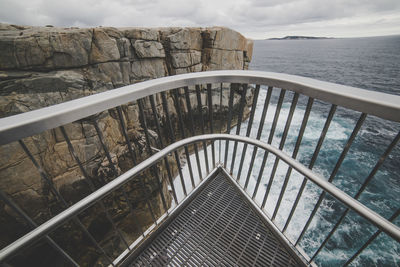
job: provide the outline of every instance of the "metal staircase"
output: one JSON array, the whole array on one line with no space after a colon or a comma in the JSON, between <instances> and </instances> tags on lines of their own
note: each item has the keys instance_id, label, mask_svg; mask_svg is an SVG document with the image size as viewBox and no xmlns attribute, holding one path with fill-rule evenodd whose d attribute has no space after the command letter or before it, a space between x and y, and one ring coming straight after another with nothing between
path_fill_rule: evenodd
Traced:
<instances>
[{"instance_id":1,"label":"metal staircase","mask_svg":"<svg viewBox=\"0 0 400 267\"><path fill-rule=\"evenodd\" d=\"M180 75L151 80L22 114L0 119L0 146L18 142L56 198L63 204L64 210L39 226L6 193L1 192L0 197L15 213L26 221L34 229L0 250L0 263L13 265L13 258L18 257L38 242L46 242L69 264L76 266L81 264L52 238L51 233L71 221L78 225L91 243L95 251L111 265L134 266L201 266L281 266L316 265L316 258L351 210L377 229L373 233L365 232L366 240L351 256L342 261L341 265L350 265L382 232L395 242L400 242L400 229L394 222L400 214L400 207L387 219L358 200L400 139L400 132L385 143L382 153L354 196L340 189L332 183L367 117L391 121L395 124L400 122L400 97L290 75L250 71L214 71ZM76 121L90 118L113 173L117 172L95 115L115 108L120 130L134 163L135 158L121 106L133 102L138 104L140 123L146 138L146 148L150 156L73 205L66 202L41 164L31 152L24 139L51 129L60 128L72 157L79 166L84 177L88 175L71 142L68 133L63 126ZM118 224L105 206L104 200L119 189L132 212L134 206L125 187L130 181L148 171L156 177L163 206L163 213L158 217L150 203L146 206L154 222L132 243L127 242L121 233ZM346 108L346 114L356 119L355 125L328 177L322 177L312 170L324 142L332 121L339 107ZM116 257L104 249L80 220L79 215L96 204L100 204L113 227L126 249ZM319 210L327 208L320 204L330 195L347 207L340 218L328 229L324 239L313 253L307 253L301 245L301 241ZM308 167L296 160L313 106L316 102L326 110L327 116L310 160ZM302 229L297 229L297 240L287 233L307 183L313 183L321 192L310 215ZM278 219L287 188L294 171L303 176L301 185L282 224ZM298 103L304 103L304 110L291 156L283 150ZM149 101L155 121L154 129L160 136L167 132L167 138L159 142L159 151L155 153L150 141L148 125L143 107L145 101ZM285 164L287 171L271 213L266 210L279 164ZM164 181L157 175L156 165L167 168L171 202L161 187ZM251 89L252 99L247 128L243 128L246 97ZM266 163L271 156L274 160L273 168L267 170L270 175L267 186L261 186L265 179ZM273 121L268 125L269 131L265 131L266 117L275 99ZM279 138L279 146L273 146L273 140L277 127L282 122L284 126ZM257 102L262 89L266 94L261 110L257 110ZM256 111L261 114L256 134L252 129ZM172 177L171 157L178 167L178 177ZM160 122L156 103L161 105L166 117ZM177 131L172 123L171 108L176 111ZM286 116L282 116L280 111L285 104L291 106ZM223 102L227 102L228 110L226 116L222 116ZM167 102L167 96L172 96L175 102L174 108ZM263 153L263 160L257 163L256 154ZM252 157L246 158L246 150L252 150ZM188 169L187 175L182 172L184 167ZM195 158L191 158L190 151L194 151ZM185 157L186 165L182 163L181 157ZM235 133L230 132L235 124ZM227 130L222 129L225 123Z\"/></svg>"},{"instance_id":2,"label":"metal staircase","mask_svg":"<svg viewBox=\"0 0 400 267\"><path fill-rule=\"evenodd\" d=\"M297 255L291 256L292 251L284 246L269 228L257 211L252 210L251 205L238 189L233 179L220 169L211 176L193 198L175 218L171 217L170 222L164 222L157 232L153 234L154 237L147 246L142 245L143 250L139 250L130 256L134 259L131 263L127 258L127 265L134 266L181 266L185 265L192 266L278 266L291 266L304 265Z\"/></svg>"}]
</instances>

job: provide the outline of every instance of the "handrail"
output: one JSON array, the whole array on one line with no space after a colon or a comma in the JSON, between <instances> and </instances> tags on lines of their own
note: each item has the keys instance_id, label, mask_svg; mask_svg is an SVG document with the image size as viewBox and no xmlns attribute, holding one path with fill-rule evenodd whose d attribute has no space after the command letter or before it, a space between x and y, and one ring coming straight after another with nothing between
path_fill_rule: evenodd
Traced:
<instances>
[{"instance_id":1,"label":"handrail","mask_svg":"<svg viewBox=\"0 0 400 267\"><path fill-rule=\"evenodd\" d=\"M75 121L117 106L157 93L180 87L209 83L222 83L226 82L233 83L263 84L274 87L283 88L337 105L390 120L400 122L400 96L381 93L317 80L298 76L278 73L255 71L231 70L227 71L214 71L184 74L156 79L143 82L89 96L40 109L0 119L0 145L5 144Z\"/></svg>"},{"instance_id":2,"label":"handrail","mask_svg":"<svg viewBox=\"0 0 400 267\"><path fill-rule=\"evenodd\" d=\"M365 218L392 237L400 242L400 228L368 208L327 181L314 173L309 169L282 151L270 145L255 139L236 135L224 134L205 134L184 139L176 142L168 146L145 160L88 196L78 202L17 240L0 251L0 262L4 260L21 248L43 237L58 226L64 223L69 219L91 206L113 191L130 181L133 177L162 159L169 154L186 145L202 141L221 140L237 141L256 146L272 153L336 198Z\"/></svg>"}]
</instances>

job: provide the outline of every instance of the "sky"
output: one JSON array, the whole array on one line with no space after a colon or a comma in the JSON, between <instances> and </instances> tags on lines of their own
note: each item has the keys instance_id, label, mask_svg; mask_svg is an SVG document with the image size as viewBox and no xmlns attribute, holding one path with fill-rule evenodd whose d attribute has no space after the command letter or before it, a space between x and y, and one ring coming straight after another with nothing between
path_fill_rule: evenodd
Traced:
<instances>
[{"instance_id":1,"label":"sky","mask_svg":"<svg viewBox=\"0 0 400 267\"><path fill-rule=\"evenodd\" d=\"M376 36L400 34L400 0L205 0L201 1L197 0L62 0L0 0L0 22L22 25L44 26L49 25L66 27L75 26L81 27L104 26L140 26L148 27L171 26L225 26L240 32L248 38L261 39L291 35L298 35L332 37L357 37Z\"/></svg>"}]
</instances>

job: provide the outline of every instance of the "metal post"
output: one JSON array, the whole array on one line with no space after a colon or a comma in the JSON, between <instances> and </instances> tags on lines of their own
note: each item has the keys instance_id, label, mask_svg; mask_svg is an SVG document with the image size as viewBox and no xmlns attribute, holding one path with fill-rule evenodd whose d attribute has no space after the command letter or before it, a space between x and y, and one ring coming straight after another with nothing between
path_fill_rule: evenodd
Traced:
<instances>
[{"instance_id":1,"label":"metal post","mask_svg":"<svg viewBox=\"0 0 400 267\"><path fill-rule=\"evenodd\" d=\"M231 84L230 88L230 92L228 110L227 129L226 133L230 134L233 109L233 105L234 91L235 84ZM224 165L225 170L226 168L228 158L229 142L230 141L226 140L225 146Z\"/></svg>"},{"instance_id":2,"label":"metal post","mask_svg":"<svg viewBox=\"0 0 400 267\"><path fill-rule=\"evenodd\" d=\"M280 112L283 102L286 91L286 90L282 89L281 90L278 101L272 125L270 131L268 139L268 144L271 144L273 139ZM268 151L266 151L265 150L263 159L257 180L256 185L254 189L252 198L254 199L256 196L258 189L264 170L268 155ZM262 208L264 207L265 203L264 199L263 201ZM266 192L267 193L268 191L268 187ZM270 186L270 183L267 185ZM272 173L271 176L272 178ZM265 200L265 195L264 198Z\"/></svg>"},{"instance_id":3,"label":"metal post","mask_svg":"<svg viewBox=\"0 0 400 267\"><path fill-rule=\"evenodd\" d=\"M203 109L201 98L200 86L198 85L195 86L196 90L196 93L198 105L197 104L198 111L200 118L199 117L201 128L201 133L204 134L205 134L203 112L202 107ZM207 146L205 141L202 142L203 146L203 151L205 158L205 162L207 174L210 172L209 167L208 155L207 150Z\"/></svg>"},{"instance_id":4,"label":"metal post","mask_svg":"<svg viewBox=\"0 0 400 267\"><path fill-rule=\"evenodd\" d=\"M85 181L90 189L92 193L97 190L96 189L94 185L86 171L83 167L82 163L78 157L66 132L64 126L60 126L60 129L67 143L68 148L70 152L70 153L78 165L80 169L80 170L85 178ZM116 226L103 201L100 201L100 205L104 211L106 215L106 217L111 224L115 233L116 233L123 242L128 249L129 251L129 245L119 230Z\"/></svg>"},{"instance_id":5,"label":"metal post","mask_svg":"<svg viewBox=\"0 0 400 267\"><path fill-rule=\"evenodd\" d=\"M149 97L153 113L154 119L156 123L156 127L157 133L159 137L159 141L160 149L163 149L164 147L161 130L159 118L156 107L153 94L149 96ZM176 204L178 203L178 200L176 194L173 178L171 173L171 169L167 157L165 157L164 160L170 185L172 189L173 197ZM175 150L175 153L174 153L177 164L178 171L182 185L185 196L187 195L186 192L186 188L182 173L181 166L178 154Z\"/></svg>"},{"instance_id":6,"label":"metal post","mask_svg":"<svg viewBox=\"0 0 400 267\"><path fill-rule=\"evenodd\" d=\"M221 83L220 86L220 107L219 114L220 114L219 119L220 131L218 132L222 133L222 115L221 117L222 111L222 106L223 90L223 83ZM221 159L222 147L221 149L222 143L220 139L219 141L219 164L221 164Z\"/></svg>"},{"instance_id":7,"label":"metal post","mask_svg":"<svg viewBox=\"0 0 400 267\"><path fill-rule=\"evenodd\" d=\"M52 181L45 172L44 169L40 166L22 140L19 140L19 144L20 144L24 151L28 156L39 172L41 176L46 182L50 187L51 192L55 195L55 196L62 204L64 208L70 207L69 206L65 200L58 191L54 185ZM88 237L95 246L105 257L108 262L113 266L114 266L111 259L105 252L95 239L88 231L78 218L75 215L72 219L81 229Z\"/></svg>"},{"instance_id":8,"label":"metal post","mask_svg":"<svg viewBox=\"0 0 400 267\"><path fill-rule=\"evenodd\" d=\"M337 107L336 105L332 105L322 131L315 149L311 160L309 165L309 169L312 169L317 158L321 147L325 138L331 122L334 115ZM291 220L296 209L303 192L305 187L308 180L306 177L304 177L300 188L295 200L294 204L293 204L288 217L285 223L285 225L282 231L283 232L285 232Z\"/></svg>"},{"instance_id":9,"label":"metal post","mask_svg":"<svg viewBox=\"0 0 400 267\"><path fill-rule=\"evenodd\" d=\"M140 99L136 102L138 102L139 112L141 124L144 130L147 148L148 152L150 156L153 155L152 149L151 148L150 139L147 126L146 119L145 119L143 106L142 99ZM163 205L165 211L168 212L168 210L166 202L163 191L162 190L162 183L158 173L158 171L155 166L152 166L151 169L153 173L153 174L156 178L159 190L160 190L160 194Z\"/></svg>"},{"instance_id":10,"label":"metal post","mask_svg":"<svg viewBox=\"0 0 400 267\"><path fill-rule=\"evenodd\" d=\"M296 142L295 147L292 154L292 158L296 159L305 130L309 117L313 103L313 99L309 97L306 109L304 114L302 123L299 132ZM274 220L277 214L284 194L292 171L292 167L289 166L288 170L286 174L284 182L282 186L280 194L271 220Z\"/></svg>"},{"instance_id":11,"label":"metal post","mask_svg":"<svg viewBox=\"0 0 400 267\"><path fill-rule=\"evenodd\" d=\"M214 133L213 126L213 113L212 94L212 86L211 84L207 84L207 88L208 104L209 123L210 131L210 133ZM215 141L211 142L212 152L212 156L213 168L215 168L216 161L215 154L215 147L214 142Z\"/></svg>"},{"instance_id":12,"label":"metal post","mask_svg":"<svg viewBox=\"0 0 400 267\"><path fill-rule=\"evenodd\" d=\"M253 101L251 109L251 111L248 124L246 133L246 137L249 137L251 132L253 122L256 109L257 105L258 98L260 89L260 85L256 85L255 91L253 97ZM238 172L237 177L237 181L241 180L240 179L241 174L243 166L245 156L247 149L248 144L246 143L245 142L243 149L241 158Z\"/></svg>"},{"instance_id":13,"label":"metal post","mask_svg":"<svg viewBox=\"0 0 400 267\"><path fill-rule=\"evenodd\" d=\"M387 157L391 152L398 142L400 138L400 131L397 135L387 148L383 154L379 159L375 166L370 173L358 191L354 197L354 199L358 200L358 199L369 183L375 175ZM351 209L347 208L346 209L343 213L340 218L321 244L317 251L315 252L310 261L312 261L319 253L333 234L341 223L350 210Z\"/></svg>"},{"instance_id":14,"label":"metal post","mask_svg":"<svg viewBox=\"0 0 400 267\"><path fill-rule=\"evenodd\" d=\"M362 113L354 129L343 150L336 164L334 169L331 174L329 180L328 178L328 182L332 182L340 167L348 151L349 151L350 147L362 125L367 115L368 114ZM297 245L304 235L308 228L311 222L323 200L325 196L326 193L327 192L323 191L318 200L315 206L300 235L296 242L295 246Z\"/></svg>"},{"instance_id":15,"label":"metal post","mask_svg":"<svg viewBox=\"0 0 400 267\"><path fill-rule=\"evenodd\" d=\"M18 214L29 224L31 228L35 228L38 226L21 208L9 197L1 190L0 191L0 198ZM58 252L70 263L74 266L79 266L72 257L68 255L68 253L63 250L54 240L47 235L46 234L45 238L48 244L52 247Z\"/></svg>"},{"instance_id":16,"label":"metal post","mask_svg":"<svg viewBox=\"0 0 400 267\"><path fill-rule=\"evenodd\" d=\"M265 100L261 118L256 138L258 141L261 137L261 136L266 117L267 112L271 97L272 93L272 87L268 87L267 95ZM246 190L249 182L253 167L255 159L257 152L257 148L258 147L254 146L252 156L250 162L248 171L244 187L245 192Z\"/></svg>"},{"instance_id":17,"label":"metal post","mask_svg":"<svg viewBox=\"0 0 400 267\"><path fill-rule=\"evenodd\" d=\"M342 266L347 266L360 254L361 254L364 249L371 243L375 240L375 238L383 231L380 229L374 233L364 244L346 263ZM390 222L393 222L400 214L400 209L398 209L389 219Z\"/></svg>"},{"instance_id":18,"label":"metal post","mask_svg":"<svg viewBox=\"0 0 400 267\"><path fill-rule=\"evenodd\" d=\"M192 136L195 136L195 130L193 114L190 100L188 87L184 87L184 91L186 103L190 120L190 128ZM203 179L202 174L200 161L197 144L193 144L195 152L196 161L198 169L199 177L201 181ZM180 109L178 101L178 96L177 91L175 91L177 110Z\"/></svg>"},{"instance_id":19,"label":"metal post","mask_svg":"<svg viewBox=\"0 0 400 267\"><path fill-rule=\"evenodd\" d=\"M174 131L173 131L170 117L169 113L167 100L166 97L165 92L162 92L163 109L165 110L167 122L171 140L172 143L175 142L175 138ZM182 140L184 137L185 139L185 134L183 122L182 114L177 94L177 89L174 90L176 102L176 109L178 116L178 124L180 131ZM187 160L189 171L192 187L195 188L194 178L193 173L188 146L186 145L185 144L184 149L185 155ZM175 158L175 159L179 158L177 153L176 151Z\"/></svg>"},{"instance_id":20,"label":"metal post","mask_svg":"<svg viewBox=\"0 0 400 267\"><path fill-rule=\"evenodd\" d=\"M243 117L244 107L244 106L246 103L246 97L248 86L249 85L245 84L243 86L240 104L239 108L239 112L238 119L236 127L236 135L240 135L241 125ZM230 171L233 175L233 168L235 163L237 147L238 143L236 140L234 143L234 147L232 155L231 166Z\"/></svg>"},{"instance_id":21,"label":"metal post","mask_svg":"<svg viewBox=\"0 0 400 267\"><path fill-rule=\"evenodd\" d=\"M137 164L136 157L130 141L127 133L127 129L125 125L122 112L120 107L117 107L118 114L122 133L123 133L126 142L130 153L133 164L135 167ZM153 222L155 221L155 216L151 206L150 200L150 196L148 188L145 185L143 177L139 177L140 184L142 188L145 195L145 198L146 204L150 212ZM145 236L144 232L140 226L139 228L141 229L143 238Z\"/></svg>"},{"instance_id":22,"label":"metal post","mask_svg":"<svg viewBox=\"0 0 400 267\"><path fill-rule=\"evenodd\" d=\"M298 93L295 93L293 97L293 98L290 110L286 121L285 126L279 147L280 150L283 150L284 145L286 140L293 116L296 106L298 101L299 95ZM273 183L277 168L279 162L279 158L276 157L274 163L273 167L265 194L262 203L261 207L264 208L271 188ZM268 144L271 144L274 136L274 132L276 127L277 121L276 122L275 121L275 117L273 123L271 130L271 132L269 137ZM279 116L278 107L277 108L276 114L276 119L278 120ZM280 111L282 104L282 102L278 102L279 110ZM268 154L265 155L268 156Z\"/></svg>"}]
</instances>

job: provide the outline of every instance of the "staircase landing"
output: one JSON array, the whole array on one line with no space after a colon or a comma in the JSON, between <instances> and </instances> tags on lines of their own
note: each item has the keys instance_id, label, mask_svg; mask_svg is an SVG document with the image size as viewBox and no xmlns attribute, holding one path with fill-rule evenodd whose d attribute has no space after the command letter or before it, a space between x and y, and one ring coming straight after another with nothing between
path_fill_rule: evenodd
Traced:
<instances>
[{"instance_id":1,"label":"staircase landing","mask_svg":"<svg viewBox=\"0 0 400 267\"><path fill-rule=\"evenodd\" d=\"M249 205L241 192L229 181L227 176L220 172L214 177L176 217L150 242L128 266L217 266L296 266L300 265L268 227Z\"/></svg>"}]
</instances>

